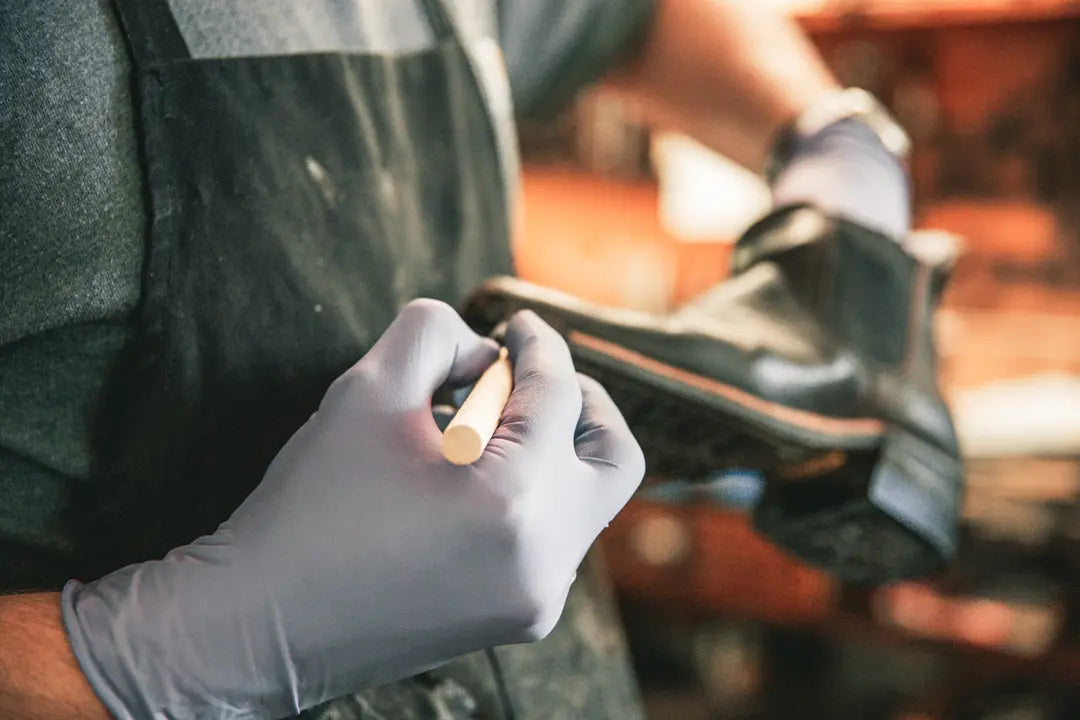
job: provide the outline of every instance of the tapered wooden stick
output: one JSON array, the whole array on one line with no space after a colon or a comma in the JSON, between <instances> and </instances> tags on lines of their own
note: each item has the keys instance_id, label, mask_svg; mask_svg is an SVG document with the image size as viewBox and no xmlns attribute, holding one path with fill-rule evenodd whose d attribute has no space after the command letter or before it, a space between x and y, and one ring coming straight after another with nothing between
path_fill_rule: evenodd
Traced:
<instances>
[{"instance_id":1,"label":"tapered wooden stick","mask_svg":"<svg viewBox=\"0 0 1080 720\"><path fill-rule=\"evenodd\" d=\"M513 386L513 374L506 347L500 349L498 357L479 379L444 432L442 447L444 458L457 465L468 465L480 459L496 428Z\"/></svg>"}]
</instances>

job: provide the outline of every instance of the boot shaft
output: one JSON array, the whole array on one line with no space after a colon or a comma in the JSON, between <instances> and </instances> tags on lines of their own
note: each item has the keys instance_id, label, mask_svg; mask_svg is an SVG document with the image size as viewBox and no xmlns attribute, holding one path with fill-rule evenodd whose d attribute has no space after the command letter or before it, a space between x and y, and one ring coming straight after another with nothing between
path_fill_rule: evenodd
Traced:
<instances>
[{"instance_id":1,"label":"boot shaft","mask_svg":"<svg viewBox=\"0 0 1080 720\"><path fill-rule=\"evenodd\" d=\"M770 262L780 270L791 294L813 313L826 330L865 361L886 367L907 366L907 370L934 371L935 363L932 332L933 313L939 303L955 256L955 248L944 235L919 235L911 245L918 247L919 258L894 240L844 220L827 216L810 206L793 206L769 215L747 231L736 246L732 261L732 273L738 275L759 262Z\"/></svg>"}]
</instances>

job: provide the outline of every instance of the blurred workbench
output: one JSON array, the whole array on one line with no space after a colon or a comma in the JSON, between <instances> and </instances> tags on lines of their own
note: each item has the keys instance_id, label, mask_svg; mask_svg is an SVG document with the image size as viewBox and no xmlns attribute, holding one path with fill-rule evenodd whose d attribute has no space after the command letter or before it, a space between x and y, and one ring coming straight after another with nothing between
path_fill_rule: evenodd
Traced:
<instances>
[{"instance_id":1,"label":"blurred workbench","mask_svg":"<svg viewBox=\"0 0 1080 720\"><path fill-rule=\"evenodd\" d=\"M1071 0L807 0L785 3L794 10L804 28L815 35L861 29L886 30L1048 21L1080 16L1080 4Z\"/></svg>"}]
</instances>

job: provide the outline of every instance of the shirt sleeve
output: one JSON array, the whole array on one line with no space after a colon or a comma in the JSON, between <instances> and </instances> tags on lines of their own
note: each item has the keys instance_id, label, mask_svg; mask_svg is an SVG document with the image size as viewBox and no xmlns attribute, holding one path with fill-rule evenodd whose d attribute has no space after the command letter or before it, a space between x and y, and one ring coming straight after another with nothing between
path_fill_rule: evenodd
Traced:
<instances>
[{"instance_id":1,"label":"shirt sleeve","mask_svg":"<svg viewBox=\"0 0 1080 720\"><path fill-rule=\"evenodd\" d=\"M613 64L625 55L642 35L651 17L656 0L499 0L499 33L517 113L521 117L536 117L554 112L571 99L580 89L596 80Z\"/></svg>"}]
</instances>

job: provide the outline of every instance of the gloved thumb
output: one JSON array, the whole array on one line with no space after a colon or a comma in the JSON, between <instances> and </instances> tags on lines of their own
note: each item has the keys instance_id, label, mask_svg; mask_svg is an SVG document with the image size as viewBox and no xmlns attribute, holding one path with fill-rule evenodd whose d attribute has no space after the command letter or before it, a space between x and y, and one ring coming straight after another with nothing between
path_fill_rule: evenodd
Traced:
<instances>
[{"instance_id":1,"label":"gloved thumb","mask_svg":"<svg viewBox=\"0 0 1080 720\"><path fill-rule=\"evenodd\" d=\"M496 343L473 332L455 310L444 302L428 299L420 299L409 302L360 364L369 366L405 406L416 406L428 403L436 390L444 384L461 385L476 380L495 359L498 351Z\"/></svg>"}]
</instances>

